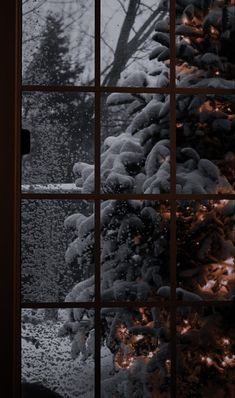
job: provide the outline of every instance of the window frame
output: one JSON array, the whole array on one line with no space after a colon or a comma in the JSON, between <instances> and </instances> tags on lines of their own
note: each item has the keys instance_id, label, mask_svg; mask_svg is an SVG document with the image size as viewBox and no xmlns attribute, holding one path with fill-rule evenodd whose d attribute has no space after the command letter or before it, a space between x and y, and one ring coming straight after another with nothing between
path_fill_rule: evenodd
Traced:
<instances>
[{"instance_id":1,"label":"window frame","mask_svg":"<svg viewBox=\"0 0 235 398\"><path fill-rule=\"evenodd\" d=\"M176 57L175 34L175 8L176 0L170 0L170 83L169 88L106 87L100 85L100 62L101 58L100 43L100 12L101 0L95 0L95 85L90 87L86 86L21 86L21 1L9 0L3 4L3 15L0 31L2 54L4 58L1 64L2 87L0 93L0 131L0 167L2 194L1 215L1 254L2 252L0 283L1 299L1 318L5 321L1 331L0 345L1 349L0 355L4 360L2 375L3 383L2 387L7 396L17 397L20 390L21 368L20 364L21 352L21 320L21 308L69 308L80 307L95 308L95 326L96 330L95 357L95 375L96 397L100 395L100 310L103 306L110 307L135 307L143 305L147 307L163 305L158 302L148 303L128 302L102 303L100 292L100 204L103 199L136 199L169 200L171 210L170 233L170 258L171 298L168 305L171 315L171 349L172 373L171 392L173 398L176 390L176 315L177 307L183 303L176 300L176 201L182 199L200 200L211 199L234 199L234 194L214 194L192 195L176 194L175 190L176 180L176 133L175 129L176 111L176 94L182 93L189 94L233 94L234 90L217 89L175 88L175 61ZM90 199L95 201L95 281L95 302L87 303L21 303L20 292L20 223L21 199ZM86 195L73 193L69 194L53 194L21 193L20 186L21 175L20 162L21 96L22 91L65 92L81 92L86 91L95 92L95 194ZM171 107L170 120L171 164L171 194L149 195L127 194L100 194L100 118L101 94L105 92L121 92L162 93L169 94ZM217 305L232 306L233 302L212 301L190 302L190 306L194 308Z\"/></svg>"}]
</instances>

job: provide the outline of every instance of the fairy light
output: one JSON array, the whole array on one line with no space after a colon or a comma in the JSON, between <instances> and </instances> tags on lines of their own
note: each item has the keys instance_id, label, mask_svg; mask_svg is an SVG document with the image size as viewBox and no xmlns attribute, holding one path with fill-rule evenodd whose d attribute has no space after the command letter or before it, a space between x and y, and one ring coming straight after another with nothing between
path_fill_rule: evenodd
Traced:
<instances>
[{"instance_id":1,"label":"fairy light","mask_svg":"<svg viewBox=\"0 0 235 398\"><path fill-rule=\"evenodd\" d=\"M150 337L150 335L140 334L142 333L136 334L130 333L126 325L121 323L116 330L116 337L119 342L119 346L118 350L115 355L114 360L117 369L127 369L131 368L135 361L140 360L147 364L159 350L158 342L158 338ZM156 327L156 322L150 319L148 314L145 308L138 308L139 312L141 316L141 320L139 319L135 319L136 325L144 325L150 329Z\"/></svg>"},{"instance_id":2,"label":"fairy light","mask_svg":"<svg viewBox=\"0 0 235 398\"><path fill-rule=\"evenodd\" d=\"M212 25L210 29L210 30L212 34L215 34L217 31Z\"/></svg>"},{"instance_id":3,"label":"fairy light","mask_svg":"<svg viewBox=\"0 0 235 398\"><path fill-rule=\"evenodd\" d=\"M222 340L222 344L226 346L229 346L230 344L230 340L227 338L223 338Z\"/></svg>"},{"instance_id":4,"label":"fairy light","mask_svg":"<svg viewBox=\"0 0 235 398\"><path fill-rule=\"evenodd\" d=\"M186 333L191 329L191 325L190 325L188 320L183 320L183 326L180 332L181 334L182 335Z\"/></svg>"},{"instance_id":5,"label":"fairy light","mask_svg":"<svg viewBox=\"0 0 235 398\"><path fill-rule=\"evenodd\" d=\"M148 358L152 358L154 356L154 352L150 351L147 356Z\"/></svg>"},{"instance_id":6,"label":"fairy light","mask_svg":"<svg viewBox=\"0 0 235 398\"><path fill-rule=\"evenodd\" d=\"M171 360L167 359L165 362L165 365L168 372L170 372L171 368Z\"/></svg>"}]
</instances>

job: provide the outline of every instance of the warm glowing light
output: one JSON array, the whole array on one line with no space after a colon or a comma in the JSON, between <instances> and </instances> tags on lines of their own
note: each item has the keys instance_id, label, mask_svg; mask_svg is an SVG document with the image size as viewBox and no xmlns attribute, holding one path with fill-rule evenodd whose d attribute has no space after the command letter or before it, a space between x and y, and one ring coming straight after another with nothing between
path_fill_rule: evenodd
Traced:
<instances>
[{"instance_id":1,"label":"warm glowing light","mask_svg":"<svg viewBox=\"0 0 235 398\"><path fill-rule=\"evenodd\" d=\"M211 294L212 293L211 289L213 289L213 293L217 293L221 296L229 292L229 282L235 280L235 266L233 257L229 257L228 259L221 263L213 263L208 265L204 275L207 281L205 285L201 287L200 286L201 290Z\"/></svg>"},{"instance_id":2,"label":"warm glowing light","mask_svg":"<svg viewBox=\"0 0 235 398\"><path fill-rule=\"evenodd\" d=\"M226 364L222 366L234 366L235 364L235 355L233 355L229 354L231 355L226 355L223 359L222 365L223 363Z\"/></svg>"},{"instance_id":3,"label":"warm glowing light","mask_svg":"<svg viewBox=\"0 0 235 398\"><path fill-rule=\"evenodd\" d=\"M148 319L145 313L144 308L139 308L139 312L141 313L142 317L142 321L147 322L148 322Z\"/></svg>"},{"instance_id":4,"label":"warm glowing light","mask_svg":"<svg viewBox=\"0 0 235 398\"><path fill-rule=\"evenodd\" d=\"M235 258L231 257L229 258L224 261L226 265L227 264L230 265L234 265L234 259Z\"/></svg>"},{"instance_id":5,"label":"warm glowing light","mask_svg":"<svg viewBox=\"0 0 235 398\"><path fill-rule=\"evenodd\" d=\"M136 341L142 340L144 337L143 335L136 335L135 338Z\"/></svg>"},{"instance_id":6,"label":"warm glowing light","mask_svg":"<svg viewBox=\"0 0 235 398\"><path fill-rule=\"evenodd\" d=\"M180 332L181 334L185 334L186 333L191 329L191 325L190 325L188 320L183 320L183 324L184 324Z\"/></svg>"},{"instance_id":7,"label":"warm glowing light","mask_svg":"<svg viewBox=\"0 0 235 398\"><path fill-rule=\"evenodd\" d=\"M211 366L213 363L213 361L211 357L207 356L201 356L201 360L204 364L205 362L207 366Z\"/></svg>"},{"instance_id":8,"label":"warm glowing light","mask_svg":"<svg viewBox=\"0 0 235 398\"><path fill-rule=\"evenodd\" d=\"M183 127L183 123L179 122L177 122L176 125L177 128L179 128Z\"/></svg>"},{"instance_id":9,"label":"warm glowing light","mask_svg":"<svg viewBox=\"0 0 235 398\"><path fill-rule=\"evenodd\" d=\"M118 337L122 340L128 337L129 335L129 333L127 327L124 325L122 325L118 328L117 333L117 337Z\"/></svg>"},{"instance_id":10,"label":"warm glowing light","mask_svg":"<svg viewBox=\"0 0 235 398\"><path fill-rule=\"evenodd\" d=\"M213 364L213 360L209 357L207 357L206 360L207 365L210 366Z\"/></svg>"},{"instance_id":11,"label":"warm glowing light","mask_svg":"<svg viewBox=\"0 0 235 398\"><path fill-rule=\"evenodd\" d=\"M209 112L214 110L213 105L211 101L208 100L204 102L199 108L199 112L209 111Z\"/></svg>"},{"instance_id":12,"label":"warm glowing light","mask_svg":"<svg viewBox=\"0 0 235 398\"><path fill-rule=\"evenodd\" d=\"M226 199L222 200L221 200L218 202L213 204L213 207L216 208L223 208L229 201Z\"/></svg>"},{"instance_id":13,"label":"warm glowing light","mask_svg":"<svg viewBox=\"0 0 235 398\"><path fill-rule=\"evenodd\" d=\"M213 288L216 283L216 281L214 280L210 280L206 283L207 284L203 286L202 289L209 289Z\"/></svg>"},{"instance_id":14,"label":"warm glowing light","mask_svg":"<svg viewBox=\"0 0 235 398\"><path fill-rule=\"evenodd\" d=\"M227 338L223 338L222 341L223 345L230 345L230 340Z\"/></svg>"},{"instance_id":15,"label":"warm glowing light","mask_svg":"<svg viewBox=\"0 0 235 398\"><path fill-rule=\"evenodd\" d=\"M165 362L165 364L168 374L170 374L171 368L171 360L167 359Z\"/></svg>"}]
</instances>

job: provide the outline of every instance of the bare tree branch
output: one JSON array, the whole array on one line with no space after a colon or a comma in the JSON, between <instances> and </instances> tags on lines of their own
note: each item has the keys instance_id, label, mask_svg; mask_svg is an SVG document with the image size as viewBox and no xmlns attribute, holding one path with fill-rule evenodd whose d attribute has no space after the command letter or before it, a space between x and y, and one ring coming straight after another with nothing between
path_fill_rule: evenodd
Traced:
<instances>
[{"instance_id":1,"label":"bare tree branch","mask_svg":"<svg viewBox=\"0 0 235 398\"><path fill-rule=\"evenodd\" d=\"M45 4L47 0L42 0L40 3L31 9L23 13L24 16L28 15L30 13L35 11L40 8L43 4Z\"/></svg>"},{"instance_id":2,"label":"bare tree branch","mask_svg":"<svg viewBox=\"0 0 235 398\"><path fill-rule=\"evenodd\" d=\"M117 81L117 76L120 77L120 65L125 65L128 57L126 45L128 41L131 29L135 21L137 11L139 7L140 0L130 0L127 11L126 16L123 22L118 40L115 51L113 65L112 69L109 73L105 78L103 84L115 85Z\"/></svg>"},{"instance_id":3,"label":"bare tree branch","mask_svg":"<svg viewBox=\"0 0 235 398\"><path fill-rule=\"evenodd\" d=\"M124 5L121 0L117 0L123 10L126 15L127 11Z\"/></svg>"},{"instance_id":4,"label":"bare tree branch","mask_svg":"<svg viewBox=\"0 0 235 398\"><path fill-rule=\"evenodd\" d=\"M155 24L157 19L165 17L166 11L163 6L164 0L160 1L158 6L151 14L135 34L133 38L129 41L130 32L133 31L133 27L137 14L140 9L141 1L129 0L129 3L127 13L122 25L119 37L114 54L113 63L112 69L110 68L103 81L103 85L115 86L122 72L125 68L128 62L128 61L148 38L154 29Z\"/></svg>"},{"instance_id":5,"label":"bare tree branch","mask_svg":"<svg viewBox=\"0 0 235 398\"><path fill-rule=\"evenodd\" d=\"M101 38L101 39L106 46L110 49L110 50L114 55L114 50L113 49L106 41L103 37L102 35Z\"/></svg>"}]
</instances>

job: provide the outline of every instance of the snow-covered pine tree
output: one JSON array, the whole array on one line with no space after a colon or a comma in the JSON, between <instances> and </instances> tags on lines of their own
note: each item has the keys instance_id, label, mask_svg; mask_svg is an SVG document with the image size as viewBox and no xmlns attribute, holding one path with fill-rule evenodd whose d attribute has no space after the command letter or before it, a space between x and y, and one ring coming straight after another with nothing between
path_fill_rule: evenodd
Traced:
<instances>
[{"instance_id":1,"label":"snow-covered pine tree","mask_svg":"<svg viewBox=\"0 0 235 398\"><path fill-rule=\"evenodd\" d=\"M215 193L234 192L235 142L235 95L229 95L225 93L220 95L177 95L177 120L176 126L177 132L177 191L188 193ZM234 49L235 31L235 6L234 1L209 0L199 1L178 0L176 10L177 14L176 25L176 47L177 63L176 70L178 87L208 88L235 89L235 53ZM188 162L183 163L186 154L191 158ZM188 183L184 184L186 175L190 176ZM192 148L189 152L188 147Z\"/></svg>"},{"instance_id":2,"label":"snow-covered pine tree","mask_svg":"<svg viewBox=\"0 0 235 398\"><path fill-rule=\"evenodd\" d=\"M162 297L168 298L170 294L169 281L165 276L165 272L169 238L168 231L169 210L166 203L155 203L147 201L104 201L101 210L101 254L102 298L108 300L145 300ZM133 118L128 129L116 137L107 137L103 144L101 158L101 173L102 191L110 193L166 193L170 191L170 166L169 117L170 107L169 96L162 94L123 94L110 94L107 101L110 106L117 107L122 104L126 105L127 111ZM104 309L101 314L104 326L103 335L104 342L114 355L114 363L118 362L119 372L102 383L102 397L110 397L116 394L121 397L152 397L153 391L164 397L169 396L169 334L167 316L164 318L161 310L154 312L139 308L122 310ZM225 11L218 0L202 1L177 0L177 81L179 86L234 88L233 76L234 57L227 54L229 41L233 35L233 6L224 4ZM222 191L233 191L233 180L223 175L216 157L209 155L210 148L201 150L202 143L194 146L195 140L190 139L191 108L195 118L209 100L211 106L217 104L217 96L205 96L200 98L184 95L177 95L177 129L181 128L186 139L186 145L178 139L177 158L177 193L214 193ZM119 84L123 86L135 86L150 87L167 87L169 83L169 19L156 23L156 32L153 37L157 44L150 56L154 65L150 72L134 72ZM82 248L86 241L94 230L94 218L91 217L80 221L79 216L72 226L76 229L78 237L68 249L66 255L69 262L70 256L80 259L83 255ZM73 342L73 351L78 355L81 350L76 340L81 332L83 316L93 319L87 310L69 310L68 321L59 334L64 335L69 334ZM93 192L94 171L93 166L77 162L74 167L74 172L78 178L77 183L85 193ZM224 113L208 109L204 117L212 120L213 129L217 131L222 119L229 125L229 134L234 136L234 114L227 106ZM93 300L94 278L77 284L67 297L67 301ZM142 341L143 336L157 336L158 341L146 354L132 339L136 332L136 325ZM201 300L198 295L178 287L177 298L189 300ZM185 116L187 110L186 125L181 127L181 119ZM215 27L219 31L215 44L213 36ZM198 124L192 133L200 137ZM212 59L217 59L215 72L212 66ZM208 133L208 128L202 127L204 135ZM224 67L219 63L218 58L225 62ZM203 116L199 117L199 124L204 122ZM82 334L86 341L87 331ZM224 102L224 96L220 96L220 101ZM200 35L195 34L195 30L200 31ZM212 35L207 33L212 28ZM125 358L119 362L120 356ZM149 380L155 380L152 385ZM219 48L223 43L223 50Z\"/></svg>"},{"instance_id":3,"label":"snow-covered pine tree","mask_svg":"<svg viewBox=\"0 0 235 398\"><path fill-rule=\"evenodd\" d=\"M133 116L132 122L127 130L117 137L107 137L103 144L101 159L101 179L103 192L164 193L170 190L170 174L169 119L170 103L168 95L156 94L115 94L110 95L107 102L112 108L125 103L128 114ZM232 192L234 183L233 169L234 163L235 109L235 95L208 95L194 96L179 94L177 98L177 184L176 188L178 193L205 193ZM234 24L235 6L219 0L199 1L178 0L177 5L176 37L177 63L176 70L178 87L186 87L235 88L235 59L234 50L230 50L235 35ZM156 61L149 72L134 72L127 78L120 81L120 86L165 87L169 84L169 18L156 23L156 32L153 37L157 43L149 58ZM76 183L81 186L84 193L93 192L94 182L93 166L78 162L74 167L75 174L78 178Z\"/></svg>"}]
</instances>

